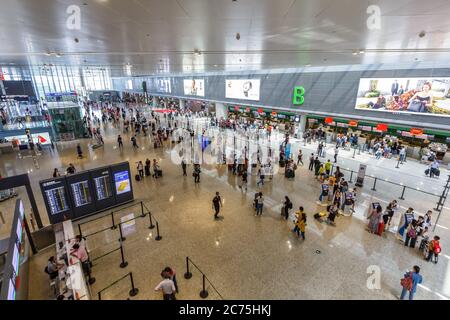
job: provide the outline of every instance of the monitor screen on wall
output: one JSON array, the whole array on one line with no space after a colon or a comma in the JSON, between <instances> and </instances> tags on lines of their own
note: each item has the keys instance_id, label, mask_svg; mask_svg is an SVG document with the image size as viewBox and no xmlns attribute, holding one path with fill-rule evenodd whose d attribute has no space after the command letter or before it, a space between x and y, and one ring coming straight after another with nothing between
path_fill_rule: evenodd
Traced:
<instances>
[{"instance_id":1,"label":"monitor screen on wall","mask_svg":"<svg viewBox=\"0 0 450 320\"><path fill-rule=\"evenodd\" d=\"M244 100L249 100L260 101L260 79L226 79L225 97L228 98Z\"/></svg>"},{"instance_id":2,"label":"monitor screen on wall","mask_svg":"<svg viewBox=\"0 0 450 320\"><path fill-rule=\"evenodd\" d=\"M162 93L171 93L171 85L170 78L160 78L156 79L156 88L157 92Z\"/></svg>"},{"instance_id":3,"label":"monitor screen on wall","mask_svg":"<svg viewBox=\"0 0 450 320\"><path fill-rule=\"evenodd\" d=\"M450 117L450 78L361 78L359 84L355 108L359 110L368 110L378 112L387 112L399 114L403 113L412 114L427 115L443 117Z\"/></svg>"},{"instance_id":4,"label":"monitor screen on wall","mask_svg":"<svg viewBox=\"0 0 450 320\"><path fill-rule=\"evenodd\" d=\"M183 80L184 90L184 94L186 95L199 96L204 97L205 95L204 79L185 79Z\"/></svg>"}]
</instances>

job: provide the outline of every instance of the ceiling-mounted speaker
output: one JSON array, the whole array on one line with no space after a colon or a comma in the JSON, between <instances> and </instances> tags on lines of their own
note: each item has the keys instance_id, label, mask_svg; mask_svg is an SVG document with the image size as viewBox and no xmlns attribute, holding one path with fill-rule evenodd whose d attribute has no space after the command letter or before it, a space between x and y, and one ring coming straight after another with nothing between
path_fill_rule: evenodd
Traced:
<instances>
[{"instance_id":1,"label":"ceiling-mounted speaker","mask_svg":"<svg viewBox=\"0 0 450 320\"><path fill-rule=\"evenodd\" d=\"M146 93L147 91L147 86L146 81L143 81L142 84L143 92Z\"/></svg>"}]
</instances>

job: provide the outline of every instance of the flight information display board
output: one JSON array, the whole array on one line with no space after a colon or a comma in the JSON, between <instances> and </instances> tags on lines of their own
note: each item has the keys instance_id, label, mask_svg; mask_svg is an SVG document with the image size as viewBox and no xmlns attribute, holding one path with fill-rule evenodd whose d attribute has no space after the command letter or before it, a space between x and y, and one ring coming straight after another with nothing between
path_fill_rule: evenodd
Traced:
<instances>
[{"instance_id":1,"label":"flight information display board","mask_svg":"<svg viewBox=\"0 0 450 320\"><path fill-rule=\"evenodd\" d=\"M41 189L46 206L49 217L51 223L56 223L60 222L64 220L64 215L72 215L72 208L70 200L68 194L67 190L68 190L65 177L58 177L60 178L51 179L40 182Z\"/></svg>"},{"instance_id":2,"label":"flight information display board","mask_svg":"<svg viewBox=\"0 0 450 320\"><path fill-rule=\"evenodd\" d=\"M72 175L67 176L67 184L70 189L71 200L73 205L73 217L75 218L83 216L92 213L96 211L94 200L94 189L92 185L89 172L80 172L80 173Z\"/></svg>"},{"instance_id":3,"label":"flight information display board","mask_svg":"<svg viewBox=\"0 0 450 320\"><path fill-rule=\"evenodd\" d=\"M105 167L90 171L91 178L93 182L95 193L94 191L96 210L101 210L113 206L116 202L115 195L113 191L113 181L110 169L110 167Z\"/></svg>"},{"instance_id":4,"label":"flight information display board","mask_svg":"<svg viewBox=\"0 0 450 320\"><path fill-rule=\"evenodd\" d=\"M74 219L93 214L102 210L133 200L132 182L130 168L128 162L121 163L74 174L47 180L40 182L42 192L45 202L50 222L53 224L63 221L65 216L69 219Z\"/></svg>"}]
</instances>

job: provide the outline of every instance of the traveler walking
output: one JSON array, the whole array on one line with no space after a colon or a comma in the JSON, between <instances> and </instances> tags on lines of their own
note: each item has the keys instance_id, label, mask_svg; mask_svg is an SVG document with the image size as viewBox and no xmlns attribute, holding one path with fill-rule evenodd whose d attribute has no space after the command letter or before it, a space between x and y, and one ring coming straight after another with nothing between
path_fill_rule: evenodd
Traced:
<instances>
[{"instance_id":1,"label":"traveler walking","mask_svg":"<svg viewBox=\"0 0 450 320\"><path fill-rule=\"evenodd\" d=\"M123 149L123 143L121 135L118 135L118 136L117 140L119 149Z\"/></svg>"},{"instance_id":2,"label":"traveler walking","mask_svg":"<svg viewBox=\"0 0 450 320\"><path fill-rule=\"evenodd\" d=\"M339 150L337 146L336 147L334 153L334 163L337 163L337 158Z\"/></svg>"},{"instance_id":3,"label":"traveler walking","mask_svg":"<svg viewBox=\"0 0 450 320\"><path fill-rule=\"evenodd\" d=\"M162 291L164 300L176 300L175 294L176 290L175 284L174 284L173 280L170 279L170 275L166 272L161 273L163 280L156 286L154 290L157 291Z\"/></svg>"},{"instance_id":4,"label":"traveler walking","mask_svg":"<svg viewBox=\"0 0 450 320\"><path fill-rule=\"evenodd\" d=\"M142 161L139 161L137 165L137 169L140 177L142 179L144 176L144 170Z\"/></svg>"},{"instance_id":5,"label":"traveler walking","mask_svg":"<svg viewBox=\"0 0 450 320\"><path fill-rule=\"evenodd\" d=\"M183 176L187 176L186 169L187 169L187 165L185 159L183 158L181 162L181 164L183 172Z\"/></svg>"},{"instance_id":6,"label":"traveler walking","mask_svg":"<svg viewBox=\"0 0 450 320\"><path fill-rule=\"evenodd\" d=\"M218 219L220 217L218 217L220 210L221 206L223 206L223 203L221 198L219 192L216 192L215 196L212 201L213 207L214 211L215 209L214 219Z\"/></svg>"},{"instance_id":7,"label":"traveler walking","mask_svg":"<svg viewBox=\"0 0 450 320\"><path fill-rule=\"evenodd\" d=\"M302 159L303 156L302 151L303 150L299 149L297 160L297 166L300 162L302 166L304 165Z\"/></svg>"}]
</instances>

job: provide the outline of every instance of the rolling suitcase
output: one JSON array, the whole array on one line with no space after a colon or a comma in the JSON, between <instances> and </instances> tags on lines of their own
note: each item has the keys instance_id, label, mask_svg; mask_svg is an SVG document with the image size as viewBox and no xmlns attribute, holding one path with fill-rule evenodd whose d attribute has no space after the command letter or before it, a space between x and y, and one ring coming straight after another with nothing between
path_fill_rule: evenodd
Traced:
<instances>
[{"instance_id":1,"label":"rolling suitcase","mask_svg":"<svg viewBox=\"0 0 450 320\"><path fill-rule=\"evenodd\" d=\"M135 180L138 181L142 180L141 179L140 175L138 174L135 175Z\"/></svg>"},{"instance_id":2,"label":"rolling suitcase","mask_svg":"<svg viewBox=\"0 0 450 320\"><path fill-rule=\"evenodd\" d=\"M382 236L383 230L384 232L384 228L385 226L384 221L383 221L379 223L378 226L377 234L380 236Z\"/></svg>"}]
</instances>

